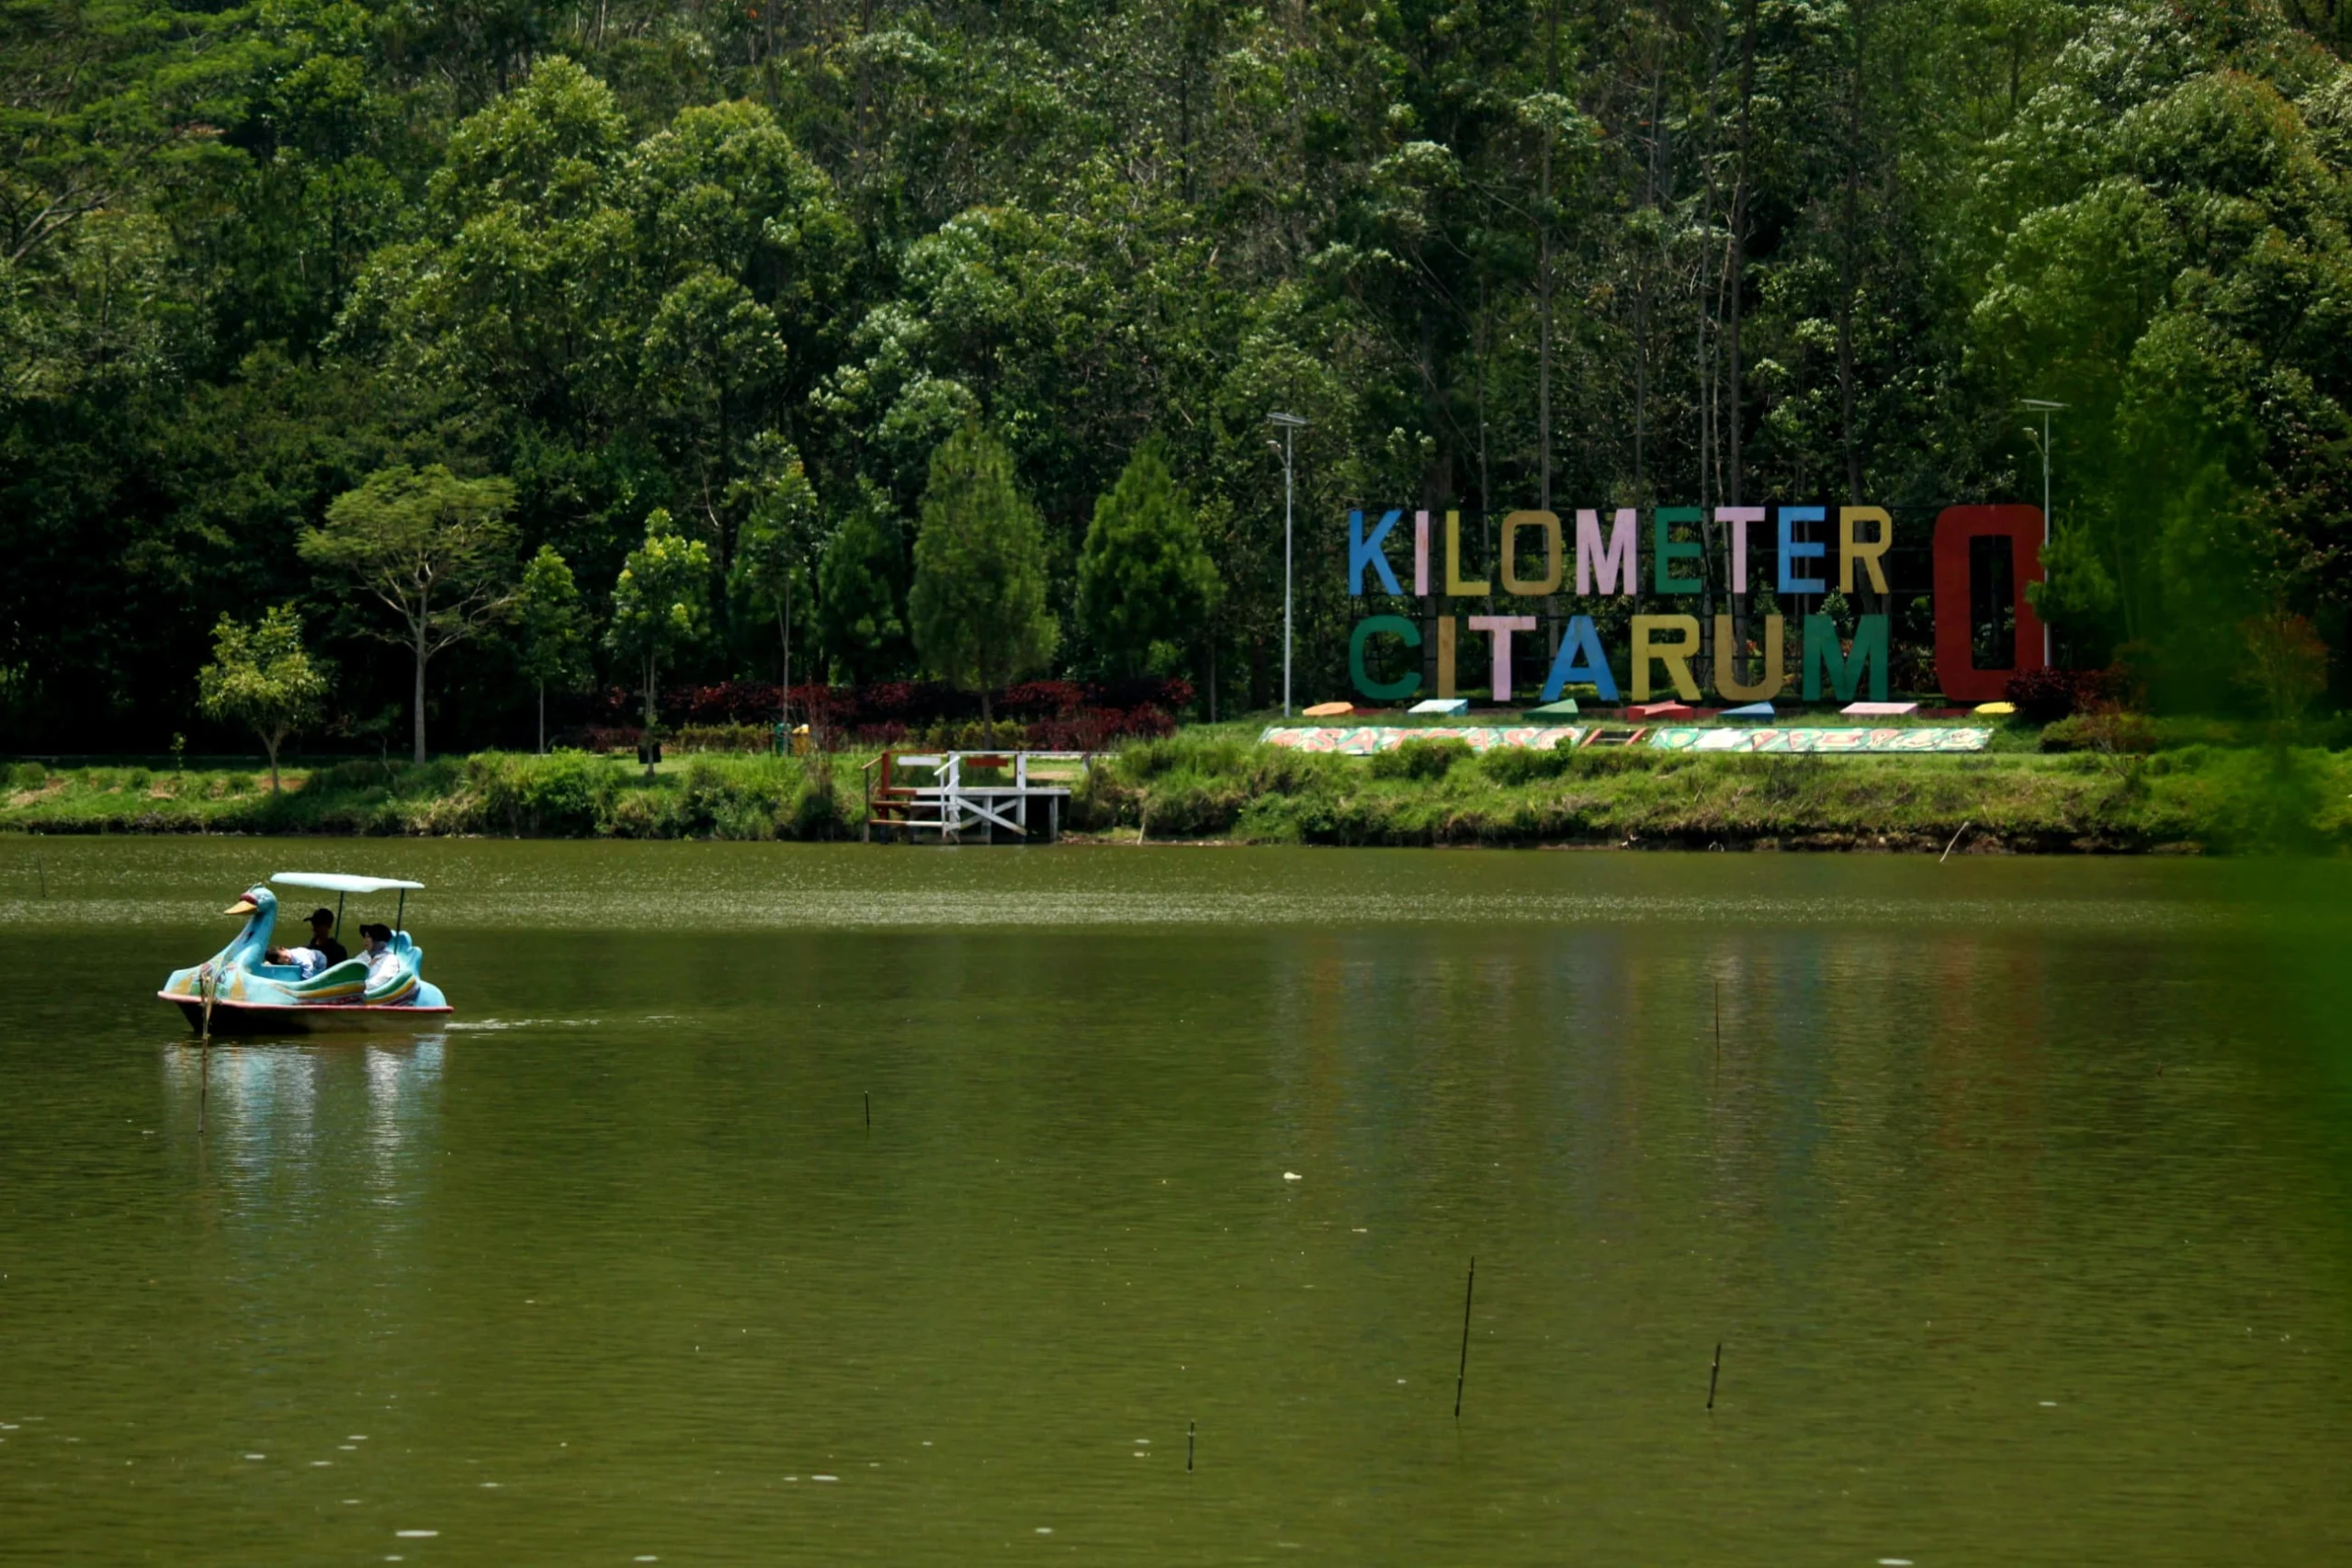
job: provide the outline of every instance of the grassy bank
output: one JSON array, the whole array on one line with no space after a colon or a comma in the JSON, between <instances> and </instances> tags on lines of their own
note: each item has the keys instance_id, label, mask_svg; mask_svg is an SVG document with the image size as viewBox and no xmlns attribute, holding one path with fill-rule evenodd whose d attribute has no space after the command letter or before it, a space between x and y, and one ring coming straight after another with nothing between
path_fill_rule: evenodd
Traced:
<instances>
[{"instance_id":1,"label":"grassy bank","mask_svg":"<svg viewBox=\"0 0 2352 1568\"><path fill-rule=\"evenodd\" d=\"M824 756L808 760L718 755L667 761L650 780L632 760L560 751L548 756L493 752L413 764L356 760L313 770L288 769L280 794L269 794L266 773L220 769L80 768L51 771L28 762L11 765L0 805L0 829L55 833L223 833L762 839L854 837L864 818L857 758Z\"/></svg>"},{"instance_id":2,"label":"grassy bank","mask_svg":"<svg viewBox=\"0 0 2352 1568\"><path fill-rule=\"evenodd\" d=\"M1370 759L1329 757L1182 737L1132 748L1099 773L1085 818L1168 836L1338 844L1632 844L1665 847L1941 849L1967 823L1970 845L2030 851L2332 850L2352 844L2352 756L2317 749L2252 750L2195 746L2143 756L1999 753L1948 756L1738 757L1628 750L1471 753L1458 743L1427 742Z\"/></svg>"},{"instance_id":3,"label":"grassy bank","mask_svg":"<svg viewBox=\"0 0 2352 1568\"><path fill-rule=\"evenodd\" d=\"M2352 754L2318 748L2186 746L2144 755L2007 751L1953 756L1733 757L1627 750L1472 753L1458 741L1430 740L1370 759L1311 755L1260 745L1247 733L1205 730L1132 746L1102 761L1072 804L1068 822L1078 835L1351 845L1569 845L1940 851L1967 823L1969 847L2044 852L2337 851L2352 844ZM288 789L272 796L262 775L231 770L11 766L0 807L0 829L55 833L205 832L828 840L857 836L864 818L859 754L802 759L714 756L671 761L651 779L625 759L488 753L421 765L360 761L287 773Z\"/></svg>"}]
</instances>

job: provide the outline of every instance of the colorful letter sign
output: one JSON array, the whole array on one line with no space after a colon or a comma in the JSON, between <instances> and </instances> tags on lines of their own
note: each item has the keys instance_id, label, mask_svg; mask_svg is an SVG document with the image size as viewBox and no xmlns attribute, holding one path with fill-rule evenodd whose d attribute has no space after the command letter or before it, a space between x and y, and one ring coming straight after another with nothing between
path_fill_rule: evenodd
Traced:
<instances>
[{"instance_id":1,"label":"colorful letter sign","mask_svg":"<svg viewBox=\"0 0 2352 1568\"><path fill-rule=\"evenodd\" d=\"M1886 613L1855 615L1850 637L1814 604L1791 629L1789 599L1831 592L1831 510L1825 505L1716 506L1713 512L1726 538L1719 581L1736 597L1769 584L1780 600L1777 610L1744 620L1717 611L1704 637L1699 615L1677 609L1705 591L1708 544L1684 535L1707 515L1700 507L1651 508L1645 564L1640 508L1615 507L1604 529L1601 508L1575 508L1572 536L1554 511L1517 510L1502 518L1491 563L1503 597L1534 601L1558 594L1569 575L1566 554L1573 546L1575 594L1627 600L1625 664L1613 669L1591 615L1566 619L1541 692L1544 703L1555 702L1569 684L1589 684L1603 702L1620 701L1620 667L1637 703L1667 685L1684 702L1699 702L1704 679L1725 703L1770 702L1790 687L1790 631L1798 631L1796 684L1806 701L1886 700L1893 674L1893 626ZM1969 703L2000 698L2013 675L2041 668L2042 627L2025 593L2041 577L2041 512L2030 505L1966 505L1942 511L1933 536L1935 660L1946 696ZM1420 692L1420 671L1376 682L1365 658L1370 638L1392 636L1415 649L1430 638L1438 697L1453 697L1462 626L1484 637L1493 700L1512 701L1514 636L1537 632L1542 623L1532 614L1461 614L1439 600L1494 600L1498 581L1468 575L1460 513L1443 513L1441 537L1432 541L1430 512L1412 513L1412 595L1425 601L1421 622L1395 613L1365 616L1350 637L1349 671L1357 693L1376 701L1396 701ZM1984 536L2009 541L2017 655L2009 669L1976 670L1972 660L1971 542ZM1839 506L1834 511L1835 592L1892 596L1885 561L1894 545L1894 520L1880 506ZM1406 597L1389 552L1405 508L1348 513L1348 592ZM1770 570L1750 573L1750 545L1773 551Z\"/></svg>"}]
</instances>

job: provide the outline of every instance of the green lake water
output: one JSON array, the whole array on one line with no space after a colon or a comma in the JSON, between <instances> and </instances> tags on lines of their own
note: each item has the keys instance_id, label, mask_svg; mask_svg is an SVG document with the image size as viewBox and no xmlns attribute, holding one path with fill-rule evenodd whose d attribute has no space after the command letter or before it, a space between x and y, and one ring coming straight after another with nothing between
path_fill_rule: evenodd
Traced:
<instances>
[{"instance_id":1,"label":"green lake water","mask_svg":"<svg viewBox=\"0 0 2352 1568\"><path fill-rule=\"evenodd\" d=\"M1679 1563L1872 1564L2322 1562L2352 1556L2352 866L2329 863L1120 848L999 849L0 838L0 1562L18 1563ZM215 1046L198 1136L200 1055L153 989L234 930L217 911L257 876L292 866L420 877L408 921L458 1013L432 1034ZM1476 1258L1465 1388L1454 1418L1466 1269Z\"/></svg>"}]
</instances>

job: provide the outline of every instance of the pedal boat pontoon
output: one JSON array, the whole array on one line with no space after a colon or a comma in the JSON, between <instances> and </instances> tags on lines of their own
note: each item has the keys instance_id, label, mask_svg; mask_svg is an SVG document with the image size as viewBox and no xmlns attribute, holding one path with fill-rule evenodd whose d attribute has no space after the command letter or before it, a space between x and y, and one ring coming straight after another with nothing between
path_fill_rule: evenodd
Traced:
<instances>
[{"instance_id":1,"label":"pedal boat pontoon","mask_svg":"<svg viewBox=\"0 0 2352 1568\"><path fill-rule=\"evenodd\" d=\"M355 955L303 980L297 966L266 963L277 916L277 899L266 884L251 887L223 913L247 916L245 926L226 947L201 964L174 972L158 997L179 1007L193 1030L205 1031L209 1000L209 1032L224 1035L362 1030L413 1030L446 1020L453 1011L438 987L421 979L422 951L402 928L406 891L423 889L418 882L334 874L285 872L268 879L277 885L336 892L338 933L345 897L398 891L400 902L390 947L398 963L379 984L368 984L369 962Z\"/></svg>"}]
</instances>

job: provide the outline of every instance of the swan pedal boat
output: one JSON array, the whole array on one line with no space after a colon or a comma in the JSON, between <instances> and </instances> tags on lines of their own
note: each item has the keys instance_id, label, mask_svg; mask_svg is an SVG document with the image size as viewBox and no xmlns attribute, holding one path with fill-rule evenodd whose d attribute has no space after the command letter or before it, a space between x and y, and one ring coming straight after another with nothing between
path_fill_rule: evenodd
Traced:
<instances>
[{"instance_id":1,"label":"swan pedal boat","mask_svg":"<svg viewBox=\"0 0 2352 1568\"><path fill-rule=\"evenodd\" d=\"M254 885L223 913L246 915L246 925L226 947L201 964L175 971L157 996L181 1009L192 1030L204 1031L207 991L211 998L210 1032L219 1034L288 1033L361 1029L413 1030L447 1019L454 1011L438 987L421 978L422 952L405 930L393 930L390 947L398 963L388 977L371 987L367 958L354 956L303 979L297 966L266 962L277 922L277 899L266 885ZM277 873L269 880L282 885L323 889L344 895L400 891L403 915L406 891L423 889L418 882L320 873Z\"/></svg>"}]
</instances>

